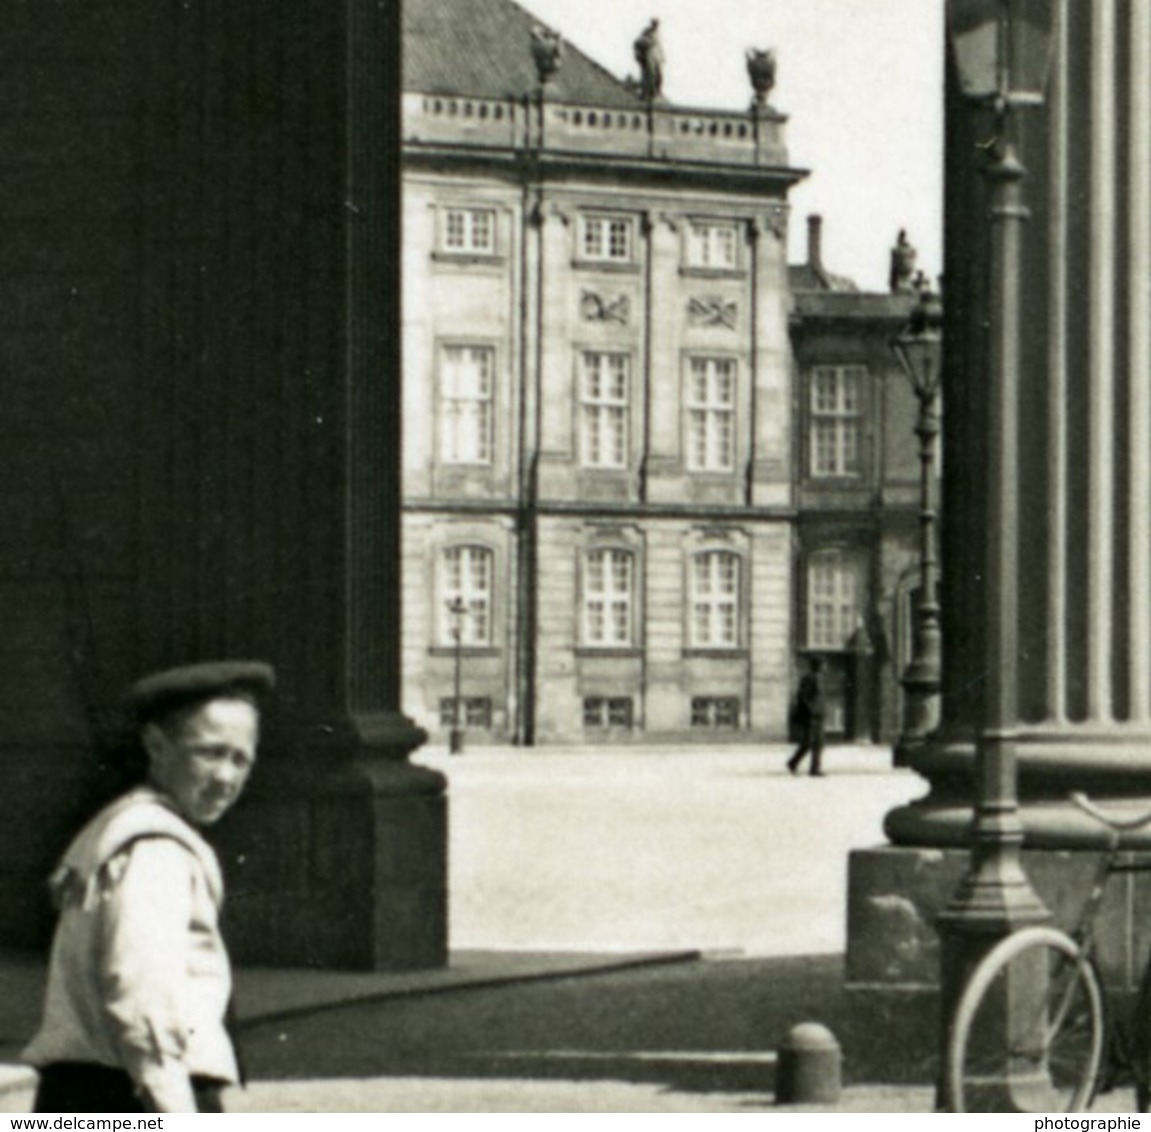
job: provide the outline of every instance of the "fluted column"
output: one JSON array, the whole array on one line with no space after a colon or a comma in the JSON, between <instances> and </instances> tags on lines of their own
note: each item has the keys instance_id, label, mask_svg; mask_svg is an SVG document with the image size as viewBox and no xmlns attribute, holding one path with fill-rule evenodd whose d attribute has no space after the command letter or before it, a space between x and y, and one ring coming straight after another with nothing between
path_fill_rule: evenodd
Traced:
<instances>
[{"instance_id":1,"label":"fluted column","mask_svg":"<svg viewBox=\"0 0 1151 1132\"><path fill-rule=\"evenodd\" d=\"M1111 798L1151 795L1151 507L1151 86L1151 13L1147 5L1105 0L1059 0L1053 78L1045 109L1022 113L1020 157L1027 170L1026 197L1034 217L1024 236L1019 405L1018 609L1004 625L988 628L1016 641L1009 662L1017 669L1020 725L1017 738L1023 825L1027 845L1076 845L1095 838L1094 825L1063 801L1072 788ZM983 697L999 683L987 673L982 611L985 580L972 540L989 525L997 496L977 489L985 475L992 389L989 344L980 317L988 298L987 191L980 181L978 154L993 125L987 112L964 104L949 94L947 180L944 520L941 555L947 586L943 601L946 640L943 725L914 766L933 785L929 798L888 815L889 837L905 844L961 844L969 833L975 734Z\"/></svg>"}]
</instances>

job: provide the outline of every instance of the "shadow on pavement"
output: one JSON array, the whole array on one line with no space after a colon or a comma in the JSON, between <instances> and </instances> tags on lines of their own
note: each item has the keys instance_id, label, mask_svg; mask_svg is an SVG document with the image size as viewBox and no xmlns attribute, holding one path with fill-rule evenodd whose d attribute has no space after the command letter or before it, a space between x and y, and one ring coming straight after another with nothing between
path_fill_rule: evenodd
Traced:
<instances>
[{"instance_id":1,"label":"shadow on pavement","mask_svg":"<svg viewBox=\"0 0 1151 1132\"><path fill-rule=\"evenodd\" d=\"M329 1078L412 1077L598 1080L654 1084L686 1092L771 1092L774 1088L775 1052L791 1026L802 1021L820 1021L836 1033L847 1050L852 1044L840 956L775 959L704 959L693 963L361 1004L280 1022L257 1022L244 1028L243 1044L249 1077L256 1081ZM844 1079L851 1080L850 1056L845 1058Z\"/></svg>"}]
</instances>

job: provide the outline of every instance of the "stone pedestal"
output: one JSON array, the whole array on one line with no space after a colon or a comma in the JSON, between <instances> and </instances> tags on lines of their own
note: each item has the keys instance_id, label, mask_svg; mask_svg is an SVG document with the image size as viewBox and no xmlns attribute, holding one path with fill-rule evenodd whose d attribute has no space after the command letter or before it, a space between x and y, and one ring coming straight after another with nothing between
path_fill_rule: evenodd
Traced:
<instances>
[{"instance_id":1,"label":"stone pedestal","mask_svg":"<svg viewBox=\"0 0 1151 1132\"><path fill-rule=\"evenodd\" d=\"M934 922L952 896L968 866L966 850L889 846L852 852L849 867L848 942L846 978L851 1007L851 1034L842 1035L853 1079L933 1082L939 1066L940 945ZM1098 959L1109 991L1121 997L1136 993L1151 946L1151 873L1128 873L1113 877L1097 919ZM1052 912L1054 925L1066 930L1073 926L1099 860L1097 853L1053 849L1023 851L1024 867L1037 894ZM1147 853L1130 859L1151 860Z\"/></svg>"},{"instance_id":2,"label":"stone pedestal","mask_svg":"<svg viewBox=\"0 0 1151 1132\"><path fill-rule=\"evenodd\" d=\"M278 768L267 776L264 786L238 807L217 839L229 878L228 931L230 948L239 963L398 971L447 963L446 802L443 777L436 772L389 759L353 760L339 769L320 773L308 768Z\"/></svg>"}]
</instances>

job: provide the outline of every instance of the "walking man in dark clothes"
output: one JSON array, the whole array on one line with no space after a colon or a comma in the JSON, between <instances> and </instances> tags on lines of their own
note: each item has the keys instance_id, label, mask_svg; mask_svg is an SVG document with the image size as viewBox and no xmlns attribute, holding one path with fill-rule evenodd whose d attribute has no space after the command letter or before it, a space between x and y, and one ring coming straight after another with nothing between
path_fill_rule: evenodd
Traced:
<instances>
[{"instance_id":1,"label":"walking man in dark clothes","mask_svg":"<svg viewBox=\"0 0 1151 1132\"><path fill-rule=\"evenodd\" d=\"M810 775L822 777L821 761L823 738L824 699L821 678L822 660L813 656L809 662L809 671L801 678L794 707L794 720L799 733L799 744L787 763L788 770L793 774L797 773L804 757L810 753Z\"/></svg>"}]
</instances>

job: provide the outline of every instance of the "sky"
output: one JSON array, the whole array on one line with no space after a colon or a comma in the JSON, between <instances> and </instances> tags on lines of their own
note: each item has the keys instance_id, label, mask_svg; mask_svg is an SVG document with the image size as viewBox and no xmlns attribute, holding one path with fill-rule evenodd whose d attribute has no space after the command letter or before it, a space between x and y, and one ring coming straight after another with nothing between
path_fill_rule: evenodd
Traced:
<instances>
[{"instance_id":1,"label":"sky","mask_svg":"<svg viewBox=\"0 0 1151 1132\"><path fill-rule=\"evenodd\" d=\"M823 261L828 270L851 277L868 290L886 289L889 251L902 227L919 251L918 266L934 278L941 272L942 158L942 0L559 0L520 0L521 4L618 77L637 72L631 44L650 18L658 16L665 60L663 93L673 102L715 109L744 109L752 98L743 55L748 47L775 49L778 75L770 103L788 116L787 133L791 163L811 172L791 193L790 260L800 262L806 255L806 215L823 215Z\"/></svg>"}]
</instances>

